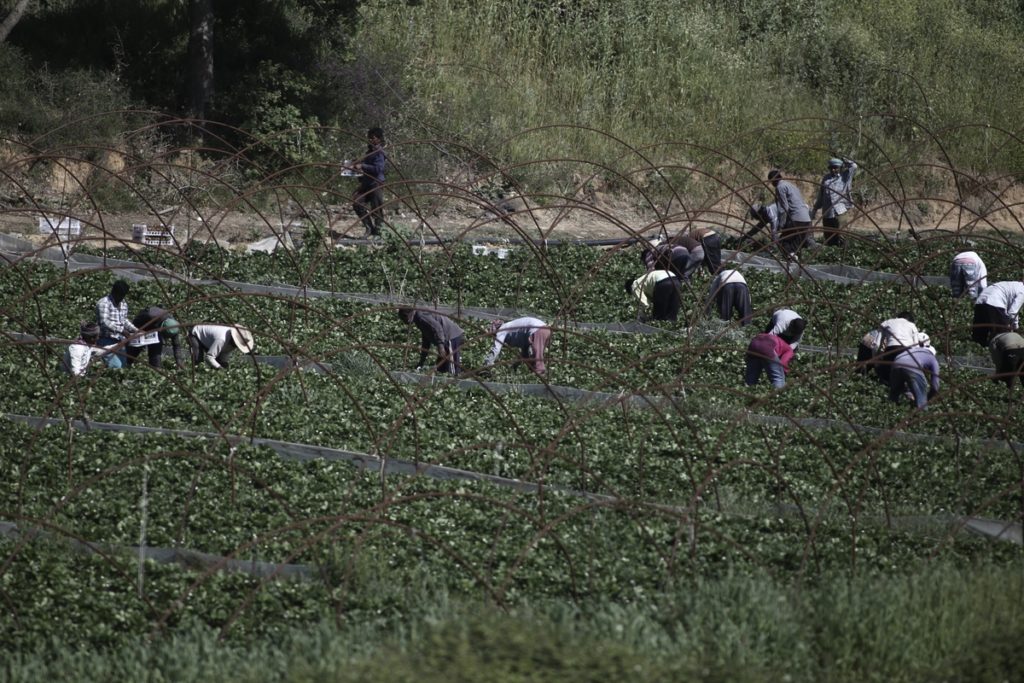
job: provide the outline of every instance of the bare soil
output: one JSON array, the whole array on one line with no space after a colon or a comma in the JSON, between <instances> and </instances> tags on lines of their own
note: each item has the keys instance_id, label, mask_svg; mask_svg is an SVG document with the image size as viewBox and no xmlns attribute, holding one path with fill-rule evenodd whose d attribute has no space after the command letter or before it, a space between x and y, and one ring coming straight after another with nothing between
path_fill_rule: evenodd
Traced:
<instances>
[{"instance_id":1,"label":"bare soil","mask_svg":"<svg viewBox=\"0 0 1024 683\"><path fill-rule=\"evenodd\" d=\"M589 240L624 238L640 234L653 236L661 232L662 222L653 209L640 209L623 200L598 193L556 206L540 207L518 199L503 202L505 211L499 213L468 202L452 202L415 211L405 207L389 209L386 215L391 226L412 238L463 238L486 243L519 238L538 240ZM132 225L143 223L155 228L162 224L175 226L175 238L181 243L189 239L216 240L227 248L242 248L253 242L287 231L294 238L302 239L313 224L326 236L335 240L364 237L363 228L349 205L335 205L308 211L292 206L265 213L222 211L214 207L199 213L172 209L159 213L85 211L73 214L82 222L83 237L91 241L117 241L132 247ZM1004 192L995 206L972 206L967 202L909 202L901 206L859 209L850 229L863 233L906 232L913 226L919 231L940 229L955 232L1005 231L1015 235L1024 231L1018 209L1024 199L1024 189L1013 188ZM665 226L670 234L690 225L710 225L729 233L746 227L741 219L746 206L735 200L734 205L713 207L700 213L675 211ZM39 210L9 209L0 212L0 232L21 236L41 245L48 240L38 232ZM692 223L685 220L686 215L696 216Z\"/></svg>"}]
</instances>

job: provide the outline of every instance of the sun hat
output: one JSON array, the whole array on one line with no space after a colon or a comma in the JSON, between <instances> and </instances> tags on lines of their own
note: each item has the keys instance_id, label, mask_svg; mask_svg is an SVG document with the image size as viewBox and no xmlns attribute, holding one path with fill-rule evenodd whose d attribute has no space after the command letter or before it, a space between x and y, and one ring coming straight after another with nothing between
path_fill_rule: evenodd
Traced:
<instances>
[{"instance_id":1,"label":"sun hat","mask_svg":"<svg viewBox=\"0 0 1024 683\"><path fill-rule=\"evenodd\" d=\"M177 336L180 331L180 325L176 319L169 317L163 320L161 327L163 331L172 336Z\"/></svg>"},{"instance_id":2,"label":"sun hat","mask_svg":"<svg viewBox=\"0 0 1024 683\"><path fill-rule=\"evenodd\" d=\"M842 160L838 158L831 158L828 163L829 168L837 168L842 166L843 164Z\"/></svg>"},{"instance_id":3,"label":"sun hat","mask_svg":"<svg viewBox=\"0 0 1024 683\"><path fill-rule=\"evenodd\" d=\"M254 348L254 339L252 334L245 326L231 326L230 333L235 346L241 353L248 354L252 352Z\"/></svg>"}]
</instances>

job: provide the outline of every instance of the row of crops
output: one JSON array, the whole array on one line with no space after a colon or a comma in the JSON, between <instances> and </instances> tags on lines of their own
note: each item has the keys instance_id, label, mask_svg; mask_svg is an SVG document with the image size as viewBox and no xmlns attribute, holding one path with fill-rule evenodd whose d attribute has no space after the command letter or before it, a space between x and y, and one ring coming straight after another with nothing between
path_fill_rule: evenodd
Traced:
<instances>
[{"instance_id":1,"label":"row of crops","mask_svg":"<svg viewBox=\"0 0 1024 683\"><path fill-rule=\"evenodd\" d=\"M702 580L767 573L784 581L822 582L838 575L902 575L939 561L962 567L1019 564L1020 546L965 532L965 517L1020 522L1024 507L1019 398L974 368L943 367L943 390L926 412L888 403L884 387L854 372L849 350L871 326L909 308L943 354L986 357L969 339L970 303L951 300L945 288L886 282L850 286L746 270L758 318L750 329L704 318L707 279L695 281L680 322L648 336L579 329L573 322L627 322L637 315L621 284L639 270L636 248L516 248L509 260L474 257L467 247L421 251L391 242L380 248L238 256L206 247L105 255L139 261L138 275L159 267L177 274L133 282L130 309L161 302L181 321L241 322L257 332L257 353L318 361L317 373L256 361L236 362L229 371L95 367L80 381L56 370L64 345L120 273L103 266L75 270L36 259L12 259L0 272L0 320L5 331L0 354L8 389L0 396L2 413L55 418L46 429L8 419L0 433L0 494L5 520L19 527L0 539L0 584L13 618L0 623L4 640L26 650L57 634L73 643L114 644L134 635L206 624L234 637L265 635L325 618L392 623L405 619L417 593L451 593L506 606L539 599L637 601ZM539 381L523 369L501 364L487 383L470 376L460 383L395 374L415 363L419 337L394 316L394 306L320 297L242 293L228 285L189 285L186 276L400 296L408 301L531 312L556 326L546 383L604 394L599 402L565 390L541 399L515 390ZM741 386L745 342L778 306L794 307L810 321L804 343L830 352L800 351L785 390ZM882 270L941 276L961 244L945 239L891 246L865 240L846 249L851 260ZM256 563L286 563L307 568L302 581L153 563L121 549L139 545L193 550ZM287 458L260 438L368 454L366 462L439 465L493 478L397 476L382 465L361 469L312 449ZM465 366L478 368L490 345L483 321L466 318ZM992 281L1016 277L1021 268L1015 245L984 255ZM96 422L167 428L178 435L85 429Z\"/></svg>"}]
</instances>

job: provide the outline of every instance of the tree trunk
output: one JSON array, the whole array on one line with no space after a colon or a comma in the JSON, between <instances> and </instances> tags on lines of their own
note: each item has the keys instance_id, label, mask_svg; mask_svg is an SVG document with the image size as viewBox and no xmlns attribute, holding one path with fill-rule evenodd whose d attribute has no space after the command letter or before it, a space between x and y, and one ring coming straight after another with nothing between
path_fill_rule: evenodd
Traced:
<instances>
[{"instance_id":1,"label":"tree trunk","mask_svg":"<svg viewBox=\"0 0 1024 683\"><path fill-rule=\"evenodd\" d=\"M190 23L189 46L189 113L191 117L200 121L205 119L208 106L213 99L214 87L213 30L213 18L212 0L189 0L189 17Z\"/></svg>"},{"instance_id":2,"label":"tree trunk","mask_svg":"<svg viewBox=\"0 0 1024 683\"><path fill-rule=\"evenodd\" d=\"M0 25L0 42L4 42L25 13L30 0L18 0L14 7Z\"/></svg>"}]
</instances>

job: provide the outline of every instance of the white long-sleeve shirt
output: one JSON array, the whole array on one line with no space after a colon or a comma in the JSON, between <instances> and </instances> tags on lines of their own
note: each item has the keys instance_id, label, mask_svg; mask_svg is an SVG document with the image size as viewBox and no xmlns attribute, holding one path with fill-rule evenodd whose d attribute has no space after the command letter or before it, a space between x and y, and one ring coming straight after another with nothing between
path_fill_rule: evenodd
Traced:
<instances>
[{"instance_id":1,"label":"white long-sleeve shirt","mask_svg":"<svg viewBox=\"0 0 1024 683\"><path fill-rule=\"evenodd\" d=\"M532 317L524 317L506 322L501 325L495 335L495 341L492 349L485 359L485 365L490 366L495 363L504 345L508 345L521 349L529 348L531 336L539 329L547 327L545 321Z\"/></svg>"},{"instance_id":2,"label":"white long-sleeve shirt","mask_svg":"<svg viewBox=\"0 0 1024 683\"><path fill-rule=\"evenodd\" d=\"M204 350L204 360L212 367L218 369L222 367L218 359L224 352L229 339L231 328L223 325L205 324L194 326L190 333L199 343Z\"/></svg>"},{"instance_id":3,"label":"white long-sleeve shirt","mask_svg":"<svg viewBox=\"0 0 1024 683\"><path fill-rule=\"evenodd\" d=\"M1018 315L1024 303L1024 281L1003 281L992 284L983 290L976 300L976 304L986 304L993 307L1003 309L1012 320L1014 329L1018 327Z\"/></svg>"}]
</instances>

